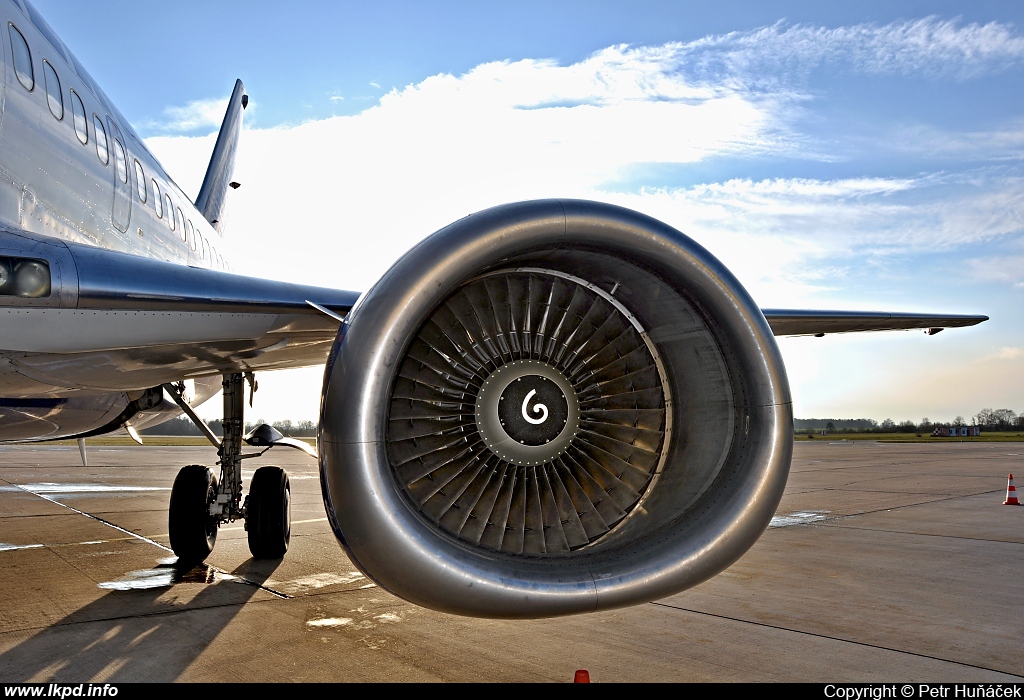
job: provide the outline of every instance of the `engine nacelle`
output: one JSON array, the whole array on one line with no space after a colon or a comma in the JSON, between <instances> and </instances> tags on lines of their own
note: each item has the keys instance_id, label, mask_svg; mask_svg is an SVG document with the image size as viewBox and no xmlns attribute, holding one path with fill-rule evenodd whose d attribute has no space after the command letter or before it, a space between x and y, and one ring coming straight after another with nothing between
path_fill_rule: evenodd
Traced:
<instances>
[{"instance_id":1,"label":"engine nacelle","mask_svg":"<svg viewBox=\"0 0 1024 700\"><path fill-rule=\"evenodd\" d=\"M788 383L778 348L762 313L732 274L701 246L669 226L632 210L586 201L541 200L500 206L466 217L434 234L402 257L351 311L342 326L327 364L320 422L321 483L330 523L354 564L383 588L414 603L452 613L490 617L540 617L617 607L658 599L702 582L736 561L766 529L783 493L792 454L792 411Z\"/></svg>"}]
</instances>

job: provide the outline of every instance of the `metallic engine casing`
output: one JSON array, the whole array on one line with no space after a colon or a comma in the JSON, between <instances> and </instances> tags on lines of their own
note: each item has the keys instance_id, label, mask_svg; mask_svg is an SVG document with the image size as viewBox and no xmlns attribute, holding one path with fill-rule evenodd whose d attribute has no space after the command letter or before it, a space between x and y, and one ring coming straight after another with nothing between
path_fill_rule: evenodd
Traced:
<instances>
[{"instance_id":1,"label":"metallic engine casing","mask_svg":"<svg viewBox=\"0 0 1024 700\"><path fill-rule=\"evenodd\" d=\"M661 598L706 580L738 559L765 530L781 498L789 470L792 448L792 410L788 383L779 351L764 316L732 274L700 245L665 224L631 210L600 203L569 200L543 200L498 206L462 219L432 235L400 259L355 306L340 329L326 367L319 435L322 489L331 525L354 564L382 587L416 604L463 615L521 618L550 616L623 606ZM665 433L666 459L637 508L602 539L566 554L540 556L513 555L477 548L448 535L416 512L395 481L385 446L390 391L408 344L434 308L462 284L490 270L535 264L577 275L612 292L644 325L665 362L674 416Z\"/></svg>"}]
</instances>

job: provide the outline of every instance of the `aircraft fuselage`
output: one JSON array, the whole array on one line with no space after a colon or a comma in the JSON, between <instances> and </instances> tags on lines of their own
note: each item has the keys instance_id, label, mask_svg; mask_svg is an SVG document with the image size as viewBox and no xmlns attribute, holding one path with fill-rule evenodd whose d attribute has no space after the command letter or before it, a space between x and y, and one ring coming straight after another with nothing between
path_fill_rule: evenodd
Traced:
<instances>
[{"instance_id":1,"label":"aircraft fuselage","mask_svg":"<svg viewBox=\"0 0 1024 700\"><path fill-rule=\"evenodd\" d=\"M33 7L18 0L1 1L0 104L0 441L49 439L115 430L131 416L136 426L160 422L180 412L167 397L154 396L154 386L190 379L192 402L199 404L219 390L221 373L322 363L338 323L304 305L304 298L346 309L356 297L230 275L223 237L173 181L118 110Z\"/></svg>"}]
</instances>

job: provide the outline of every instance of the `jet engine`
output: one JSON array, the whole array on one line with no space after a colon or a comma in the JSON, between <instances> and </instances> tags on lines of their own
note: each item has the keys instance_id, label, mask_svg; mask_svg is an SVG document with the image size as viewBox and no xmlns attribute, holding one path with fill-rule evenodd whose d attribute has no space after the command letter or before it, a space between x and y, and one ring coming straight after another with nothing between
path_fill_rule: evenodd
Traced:
<instances>
[{"instance_id":1,"label":"jet engine","mask_svg":"<svg viewBox=\"0 0 1024 700\"><path fill-rule=\"evenodd\" d=\"M319 436L321 485L331 526L354 564L381 587L416 604L457 614L509 618L542 617L612 608L658 599L700 583L734 563L766 529L783 493L792 453L792 410L788 383L777 345L762 312L731 273L699 244L657 220L624 208L587 201L545 200L504 205L468 216L437 232L403 256L358 302L342 324L326 367Z\"/></svg>"}]
</instances>

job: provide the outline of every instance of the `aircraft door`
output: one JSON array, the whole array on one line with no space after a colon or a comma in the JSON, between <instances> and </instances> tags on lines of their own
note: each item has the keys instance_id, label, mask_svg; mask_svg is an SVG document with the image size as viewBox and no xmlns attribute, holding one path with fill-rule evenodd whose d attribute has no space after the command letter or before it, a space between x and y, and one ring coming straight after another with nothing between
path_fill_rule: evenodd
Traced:
<instances>
[{"instance_id":1,"label":"aircraft door","mask_svg":"<svg viewBox=\"0 0 1024 700\"><path fill-rule=\"evenodd\" d=\"M124 145L125 141L115 122L108 116L107 121L111 139L111 151L114 163L114 188L112 210L112 222L119 231L124 232L128 230L132 204L131 189L131 175L128 165L128 155Z\"/></svg>"}]
</instances>

